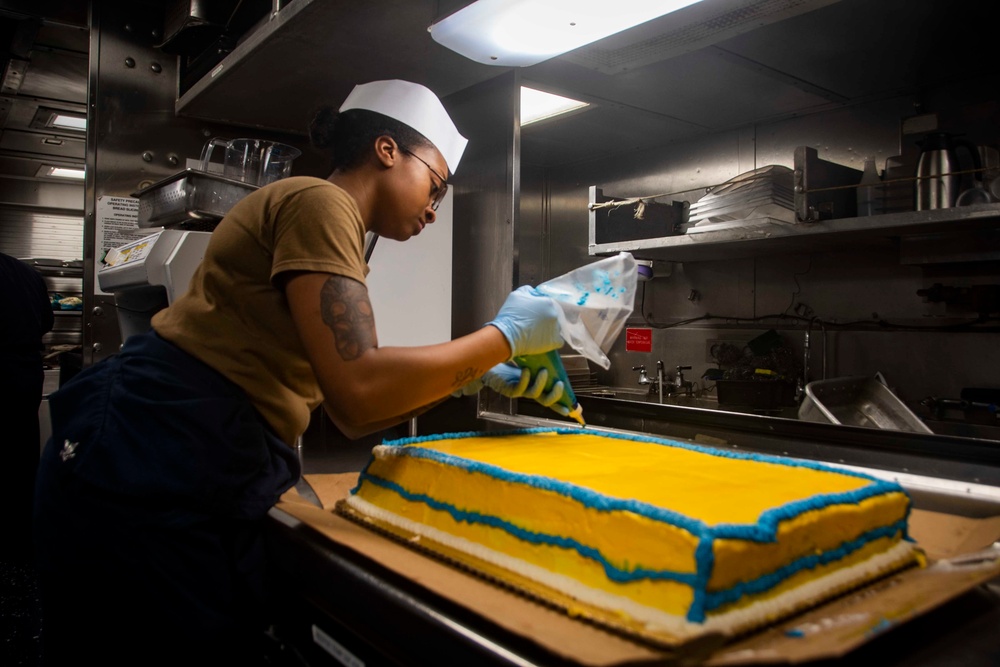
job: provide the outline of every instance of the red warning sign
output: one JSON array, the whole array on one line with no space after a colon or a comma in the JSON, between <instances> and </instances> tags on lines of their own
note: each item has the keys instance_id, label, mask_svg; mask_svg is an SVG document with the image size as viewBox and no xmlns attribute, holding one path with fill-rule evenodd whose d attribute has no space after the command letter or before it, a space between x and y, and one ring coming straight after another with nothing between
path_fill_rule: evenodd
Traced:
<instances>
[{"instance_id":1,"label":"red warning sign","mask_svg":"<svg viewBox=\"0 0 1000 667\"><path fill-rule=\"evenodd\" d=\"M645 352L647 353L652 351L652 329L646 328L626 328L626 352Z\"/></svg>"}]
</instances>

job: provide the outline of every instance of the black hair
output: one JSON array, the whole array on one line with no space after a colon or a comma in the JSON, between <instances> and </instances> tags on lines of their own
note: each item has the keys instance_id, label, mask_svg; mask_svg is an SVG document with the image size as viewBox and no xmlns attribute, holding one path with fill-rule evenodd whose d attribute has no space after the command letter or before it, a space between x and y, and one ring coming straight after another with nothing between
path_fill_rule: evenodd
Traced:
<instances>
[{"instance_id":1,"label":"black hair","mask_svg":"<svg viewBox=\"0 0 1000 667\"><path fill-rule=\"evenodd\" d=\"M354 168L364 163L376 139L380 136L390 136L402 150L409 150L413 147L433 146L432 142L408 125L385 115L365 109L351 109L341 112L331 107L322 107L316 112L309 128L310 140L313 146L327 152L331 161L331 170Z\"/></svg>"}]
</instances>

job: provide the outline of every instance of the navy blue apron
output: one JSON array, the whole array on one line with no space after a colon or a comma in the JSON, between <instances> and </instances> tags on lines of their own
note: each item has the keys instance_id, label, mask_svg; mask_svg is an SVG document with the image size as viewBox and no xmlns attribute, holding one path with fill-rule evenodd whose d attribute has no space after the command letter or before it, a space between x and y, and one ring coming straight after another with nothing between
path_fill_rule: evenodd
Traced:
<instances>
[{"instance_id":1,"label":"navy blue apron","mask_svg":"<svg viewBox=\"0 0 1000 667\"><path fill-rule=\"evenodd\" d=\"M52 437L44 449L36 489L35 533L43 612L43 651L47 664L64 664L90 655L114 662L207 658L213 655L231 660L244 650L250 660L255 654L256 636L267 622L265 611L266 585L261 527L268 509L297 481L301 471L296 451L275 437L239 386L152 332L130 337L120 353L84 370L51 397Z\"/></svg>"}]
</instances>

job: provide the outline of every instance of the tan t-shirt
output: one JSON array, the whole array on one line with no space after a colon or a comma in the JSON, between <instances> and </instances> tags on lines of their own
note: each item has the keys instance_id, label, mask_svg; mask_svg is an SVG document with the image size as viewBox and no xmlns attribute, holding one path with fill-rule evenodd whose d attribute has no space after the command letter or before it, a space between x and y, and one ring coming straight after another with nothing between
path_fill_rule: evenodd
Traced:
<instances>
[{"instance_id":1,"label":"tan t-shirt","mask_svg":"<svg viewBox=\"0 0 1000 667\"><path fill-rule=\"evenodd\" d=\"M328 181L310 177L291 177L262 188L237 203L214 230L204 258L193 277L188 292L154 317L151 324L157 333L226 376L246 391L255 406L282 440L290 445L307 428L311 413L322 401L322 394L295 327L284 293L275 287L275 277L291 270L321 272L345 276L363 283L369 269L364 260L364 224L354 198Z\"/></svg>"}]
</instances>

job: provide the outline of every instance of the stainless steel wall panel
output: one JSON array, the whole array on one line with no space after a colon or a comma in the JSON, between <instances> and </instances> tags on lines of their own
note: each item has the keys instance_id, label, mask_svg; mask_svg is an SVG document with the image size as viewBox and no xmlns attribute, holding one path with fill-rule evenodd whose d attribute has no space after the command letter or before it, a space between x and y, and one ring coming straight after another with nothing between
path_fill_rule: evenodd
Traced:
<instances>
[{"instance_id":1,"label":"stainless steel wall panel","mask_svg":"<svg viewBox=\"0 0 1000 667\"><path fill-rule=\"evenodd\" d=\"M493 318L512 288L520 282L516 240L520 234L520 211L517 205L520 187L518 127L519 77L518 72L511 72L447 97L443 100L459 131L470 140L458 172L454 177L452 316L452 336L457 337L477 330ZM491 392L478 392L478 411L506 413L511 411L511 401Z\"/></svg>"},{"instance_id":2,"label":"stainless steel wall panel","mask_svg":"<svg viewBox=\"0 0 1000 667\"><path fill-rule=\"evenodd\" d=\"M162 37L162 13L149 6L118 0L96 0L92 3L89 84L89 126L87 138L87 154L85 262L85 365L116 351L122 343L112 297L98 293L95 277L95 257L104 250L96 248L96 202L102 196L126 197L136 190L184 169L189 158L197 159L205 142L216 135L226 137L245 136L246 132L225 124L177 117L174 112L177 89L177 58L153 48ZM322 157L308 151L295 163L294 173L325 176ZM301 137L255 131L252 136L302 145ZM301 107L302 123L307 124L312 109Z\"/></svg>"},{"instance_id":3,"label":"stainless steel wall panel","mask_svg":"<svg viewBox=\"0 0 1000 667\"><path fill-rule=\"evenodd\" d=\"M40 48L30 51L29 58L30 63L19 91L20 95L46 99L64 100L84 104L87 96L86 75L88 64L86 56L77 52Z\"/></svg>"},{"instance_id":4,"label":"stainless steel wall panel","mask_svg":"<svg viewBox=\"0 0 1000 667\"><path fill-rule=\"evenodd\" d=\"M818 324L813 328L810 379L821 379L825 354L826 376L885 374L911 405L930 395L957 397L964 386L994 386L1000 351L995 331L975 333L933 328L976 318L976 312L927 302L916 292L937 282L956 285L1000 283L1000 268L987 262L959 265L940 263L932 267L901 264L897 245L889 240L871 247L832 250L817 246L814 252L675 264L669 276L643 284L629 326L652 326L652 353L625 352L623 336L610 351L611 371L598 371L599 381L612 386L638 386L632 367L641 364L651 369L662 359L669 374L677 364L694 367L685 376L708 388L699 377L714 364L707 356L709 341L719 339L749 340L773 327L779 330L800 359L808 316L845 324L844 329L830 327L823 336ZM915 148L915 138L900 135L900 121L914 112L914 98L908 94L660 146L623 155L564 164L543 160L529 174L543 183L524 182L522 192L545 199L521 208L542 219L533 223L548 230L548 248L521 257L534 257L541 265L522 269L549 278L596 259L586 255L588 186L597 185L609 196L637 196L679 193L659 200L678 199L696 201L706 187L758 167L776 163L790 167L796 145L816 146L823 158L860 169L865 156L886 157ZM525 161L531 161L542 142L537 136L524 144ZM658 328L706 314L721 317L670 328ZM806 318L754 322L754 318L785 313ZM977 99L975 90L966 89L955 98L969 105ZM880 320L900 325L895 330L877 325Z\"/></svg>"},{"instance_id":5,"label":"stainless steel wall panel","mask_svg":"<svg viewBox=\"0 0 1000 667\"><path fill-rule=\"evenodd\" d=\"M792 156L796 146L808 146L816 148L820 152L822 159L862 170L866 156L876 158L880 171L885 165L885 158L901 154L900 119L914 115L917 101L915 97L906 95L864 104L858 104L826 112L819 117L808 115L771 124L763 124L755 128L756 161L759 166L773 164L792 167Z\"/></svg>"},{"instance_id":6,"label":"stainless steel wall panel","mask_svg":"<svg viewBox=\"0 0 1000 667\"><path fill-rule=\"evenodd\" d=\"M17 97L9 98L10 106L8 114L6 127L30 128L36 131L83 137L86 132L63 128L56 129L51 125L40 121L49 120L49 116L44 112L65 112L70 115L77 116L86 116L86 104L82 102L78 104L67 100ZM73 89L68 89L67 95L75 95ZM86 72L82 72L83 80L86 81Z\"/></svg>"},{"instance_id":7,"label":"stainless steel wall panel","mask_svg":"<svg viewBox=\"0 0 1000 667\"><path fill-rule=\"evenodd\" d=\"M49 181L38 179L5 178L0 175L0 207L15 207L53 209L61 209L69 211L82 211L84 186L80 183L54 180Z\"/></svg>"},{"instance_id":8,"label":"stainless steel wall panel","mask_svg":"<svg viewBox=\"0 0 1000 667\"><path fill-rule=\"evenodd\" d=\"M657 278L640 286L640 299L636 302L635 315L643 315L651 322L666 324L699 316L706 312L724 314L734 317L749 318L764 314L758 304L757 263L752 259L740 259L723 262L687 263L674 265L668 277ZM644 320L636 318L640 325L644 325ZM640 311L640 304L644 302L645 308ZM778 312L784 309L784 303Z\"/></svg>"},{"instance_id":9,"label":"stainless steel wall panel","mask_svg":"<svg viewBox=\"0 0 1000 667\"><path fill-rule=\"evenodd\" d=\"M453 178L455 190L453 240L455 252L453 274L453 336L460 336L476 330L493 317L516 282L514 242L520 212L515 208L518 192L516 128L517 80L515 73L510 73L448 97L444 101L459 130L470 140L458 172Z\"/></svg>"},{"instance_id":10,"label":"stainless steel wall panel","mask_svg":"<svg viewBox=\"0 0 1000 667\"><path fill-rule=\"evenodd\" d=\"M88 3L77 0L4 0L2 10L17 15L43 17L55 23L85 29L87 25L88 13Z\"/></svg>"},{"instance_id":11,"label":"stainless steel wall panel","mask_svg":"<svg viewBox=\"0 0 1000 667\"><path fill-rule=\"evenodd\" d=\"M546 128L537 128L533 139L525 141L523 148L524 162L534 165L544 180L547 203L535 205L534 210L545 211L547 221L531 223L547 226L550 241L548 251L549 264L539 270L529 269L546 279L559 275L593 260L588 254L588 189L590 185L599 185L607 196L626 197L664 195L656 201L694 201L705 192L704 188L721 183L747 170L754 168L752 143L746 131L733 131L710 135L700 140L644 147L611 157L569 164L548 164L541 170L538 149ZM591 146L593 133L576 137L576 142L583 151ZM543 186L527 184L523 187L533 193L543 191Z\"/></svg>"},{"instance_id":12,"label":"stainless steel wall panel","mask_svg":"<svg viewBox=\"0 0 1000 667\"><path fill-rule=\"evenodd\" d=\"M518 203L519 225L516 243L518 258L518 284L537 285L545 280L547 270L550 265L549 255L552 245L550 241L549 218L546 210L550 204L543 169L534 165L526 164L522 158L520 173L521 177L521 188Z\"/></svg>"},{"instance_id":13,"label":"stainless steel wall panel","mask_svg":"<svg viewBox=\"0 0 1000 667\"><path fill-rule=\"evenodd\" d=\"M574 91L570 82L578 72L570 66L552 63L543 84L527 80L524 85L590 103L590 107L561 118L529 125L522 130L526 164L567 164L591 160L597 154L613 160L622 155L630 155L644 146L657 145L678 141L696 135L704 135L712 131L710 127L630 105L613 102L608 98ZM553 81L559 81L562 85L553 85Z\"/></svg>"},{"instance_id":14,"label":"stainless steel wall panel","mask_svg":"<svg viewBox=\"0 0 1000 667\"><path fill-rule=\"evenodd\" d=\"M19 153L49 155L59 158L74 160L83 160L85 152L85 140L81 137L62 136L55 134L46 134L31 132L21 132L8 130L4 130L0 143L0 150Z\"/></svg>"},{"instance_id":15,"label":"stainless steel wall panel","mask_svg":"<svg viewBox=\"0 0 1000 667\"><path fill-rule=\"evenodd\" d=\"M0 178L5 177L34 179L38 177L39 170L43 165L67 167L79 169L84 169L84 162L82 154L79 161L55 158L49 156L5 155L0 155ZM75 181L71 179L53 179L46 180L51 183L60 183L66 185L74 185L78 188L80 193L79 202L73 207L82 210L83 194L83 180Z\"/></svg>"},{"instance_id":16,"label":"stainless steel wall panel","mask_svg":"<svg viewBox=\"0 0 1000 667\"><path fill-rule=\"evenodd\" d=\"M814 327L811 338L810 380L823 379L823 357L826 356L827 377L872 376L879 371L888 379L896 394L913 407L926 397L957 398L963 387L995 386L996 368L1000 368L1000 348L997 344L998 333L944 334L918 331L894 332L826 331L825 336L819 327ZM656 360L662 360L671 377L677 365L693 366L691 371L685 371L685 378L696 381L695 389L709 389L714 383L700 379L706 370L718 366L707 359L707 349L711 340L730 340L747 341L768 331L768 327L715 327L710 323L705 325L652 330L653 345L651 353L626 352L623 344L616 344L608 355L612 363L610 371L596 370L599 381L610 386L638 387L638 373L630 369L641 364L655 369ZM800 360L802 356L805 329L781 327L780 332Z\"/></svg>"},{"instance_id":17,"label":"stainless steel wall panel","mask_svg":"<svg viewBox=\"0 0 1000 667\"><path fill-rule=\"evenodd\" d=\"M82 259L83 214L75 216L52 215L33 211L2 208L0 212L0 248L6 254L21 258L49 258L69 261Z\"/></svg>"}]
</instances>

